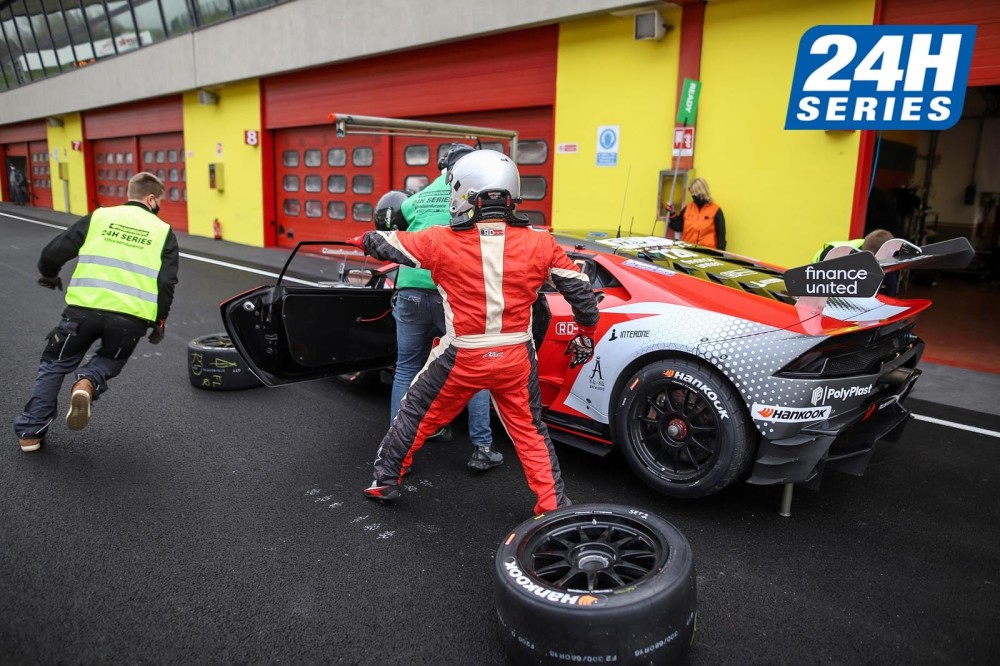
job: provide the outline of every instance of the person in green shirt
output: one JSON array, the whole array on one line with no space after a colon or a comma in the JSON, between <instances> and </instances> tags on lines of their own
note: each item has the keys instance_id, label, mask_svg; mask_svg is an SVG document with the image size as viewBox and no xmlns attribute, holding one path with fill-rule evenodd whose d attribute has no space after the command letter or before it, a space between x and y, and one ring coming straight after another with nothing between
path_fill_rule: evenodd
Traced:
<instances>
[{"instance_id":1,"label":"person in green shirt","mask_svg":"<svg viewBox=\"0 0 1000 666\"><path fill-rule=\"evenodd\" d=\"M397 293L393 312L396 321L397 341L397 358L391 396L390 423L396 418L402 399L414 378L427 361L434 339L443 336L445 332L444 302L428 270L401 266L397 276ZM421 191L406 199L399 208L409 231L417 231L433 226L450 224L450 186L446 178L447 171L464 155L475 150L468 145L456 143L438 163L441 174ZM468 404L468 418L470 438L475 448L467 464L471 468L484 471L502 464L504 456L492 448L492 434L490 424L489 392L484 390L475 394ZM444 427L429 439L451 439L450 428Z\"/></svg>"}]
</instances>

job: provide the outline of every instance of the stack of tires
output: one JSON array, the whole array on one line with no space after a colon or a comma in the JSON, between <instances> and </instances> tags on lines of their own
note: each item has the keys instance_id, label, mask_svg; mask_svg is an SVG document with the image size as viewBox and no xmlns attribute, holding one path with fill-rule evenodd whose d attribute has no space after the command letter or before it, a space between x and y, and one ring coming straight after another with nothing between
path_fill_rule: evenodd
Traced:
<instances>
[{"instance_id":1,"label":"stack of tires","mask_svg":"<svg viewBox=\"0 0 1000 666\"><path fill-rule=\"evenodd\" d=\"M499 547L495 563L496 600L505 652L513 664L670 664L683 662L696 630L696 585L693 557L689 543L680 531L661 517L641 509L610 504L589 504L563 508L530 520L517 527Z\"/></svg>"},{"instance_id":2,"label":"stack of tires","mask_svg":"<svg viewBox=\"0 0 1000 666\"><path fill-rule=\"evenodd\" d=\"M192 386L207 390L238 390L261 386L262 382L252 373L236 349L228 335L224 333L217 333L196 338L188 343L188 360L189 378Z\"/></svg>"}]
</instances>

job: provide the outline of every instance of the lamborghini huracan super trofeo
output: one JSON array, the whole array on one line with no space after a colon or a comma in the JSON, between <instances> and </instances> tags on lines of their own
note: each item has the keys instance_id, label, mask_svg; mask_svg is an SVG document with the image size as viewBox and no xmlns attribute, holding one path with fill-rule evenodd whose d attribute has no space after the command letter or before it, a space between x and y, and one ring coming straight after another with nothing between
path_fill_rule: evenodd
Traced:
<instances>
[{"instance_id":1,"label":"lamborghini huracan super trofeo","mask_svg":"<svg viewBox=\"0 0 1000 666\"><path fill-rule=\"evenodd\" d=\"M878 440L897 437L910 415L903 402L920 374L918 365L924 345L914 329L918 315L931 304L926 300L902 300L881 295L819 298L791 295L784 270L733 254L654 237L593 240L560 239L567 253L589 277L600 298L600 317L593 360L571 370L564 349L577 332L568 303L553 289L543 289L534 307L533 325L545 419L554 440L603 454L619 446L630 466L645 483L668 496L696 498L710 495L741 479L756 484L817 484L826 468L862 474ZM241 355L265 384L274 385L392 366L395 356L395 324L391 312L393 266L346 271L344 282L307 285L282 280L229 299L221 306L225 327ZM970 257L969 243L945 242L918 248L899 240L879 252L876 272L913 267L959 268Z\"/></svg>"}]
</instances>

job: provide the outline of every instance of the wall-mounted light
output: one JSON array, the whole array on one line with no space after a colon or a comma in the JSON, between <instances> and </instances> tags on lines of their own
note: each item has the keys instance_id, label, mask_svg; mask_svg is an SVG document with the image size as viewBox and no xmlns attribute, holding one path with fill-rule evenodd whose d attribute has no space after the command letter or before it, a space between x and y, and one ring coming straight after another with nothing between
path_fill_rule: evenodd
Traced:
<instances>
[{"instance_id":1,"label":"wall-mounted light","mask_svg":"<svg viewBox=\"0 0 1000 666\"><path fill-rule=\"evenodd\" d=\"M638 41L649 40L661 41L668 32L672 30L672 26L668 25L664 20L659 11L655 10L643 11L634 14L634 40Z\"/></svg>"},{"instance_id":2,"label":"wall-mounted light","mask_svg":"<svg viewBox=\"0 0 1000 666\"><path fill-rule=\"evenodd\" d=\"M200 105L217 105L220 99L218 94L215 93L208 90L198 90L198 100Z\"/></svg>"},{"instance_id":3,"label":"wall-mounted light","mask_svg":"<svg viewBox=\"0 0 1000 666\"><path fill-rule=\"evenodd\" d=\"M46 117L47 126L55 128L62 127L64 126L64 122L62 118L54 116Z\"/></svg>"}]
</instances>

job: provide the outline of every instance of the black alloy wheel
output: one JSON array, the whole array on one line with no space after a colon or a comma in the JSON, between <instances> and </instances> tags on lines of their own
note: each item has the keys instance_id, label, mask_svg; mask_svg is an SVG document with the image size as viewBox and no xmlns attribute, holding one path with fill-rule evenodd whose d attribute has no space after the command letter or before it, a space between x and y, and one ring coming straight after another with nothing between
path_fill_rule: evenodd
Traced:
<instances>
[{"instance_id":1,"label":"black alloy wheel","mask_svg":"<svg viewBox=\"0 0 1000 666\"><path fill-rule=\"evenodd\" d=\"M697 616L694 560L689 542L675 526L647 510L615 504L587 504L565 507L529 520L516 527L498 548L494 571L497 606L503 644L510 664L607 663L627 664L678 663L685 657L694 636Z\"/></svg>"},{"instance_id":2,"label":"black alloy wheel","mask_svg":"<svg viewBox=\"0 0 1000 666\"><path fill-rule=\"evenodd\" d=\"M747 472L756 440L741 400L729 383L702 364L691 359L654 362L638 371L625 385L616 418L618 440L630 465L646 483L663 493L678 497L703 497L722 489Z\"/></svg>"}]
</instances>

